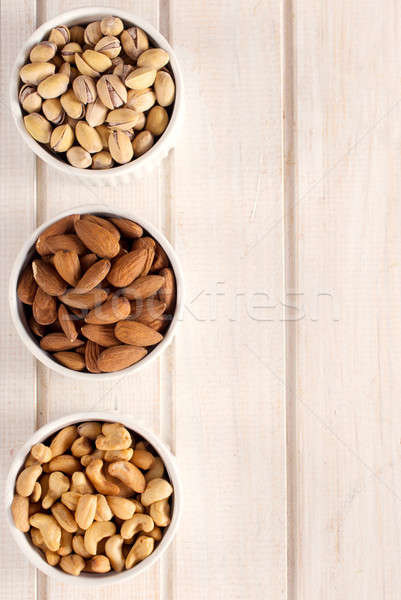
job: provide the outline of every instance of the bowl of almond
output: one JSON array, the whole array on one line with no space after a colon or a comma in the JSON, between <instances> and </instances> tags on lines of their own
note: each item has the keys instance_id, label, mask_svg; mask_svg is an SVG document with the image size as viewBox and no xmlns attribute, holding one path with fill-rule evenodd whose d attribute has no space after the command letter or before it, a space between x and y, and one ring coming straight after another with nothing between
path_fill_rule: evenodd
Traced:
<instances>
[{"instance_id":1,"label":"bowl of almond","mask_svg":"<svg viewBox=\"0 0 401 600\"><path fill-rule=\"evenodd\" d=\"M21 550L36 568L61 582L93 587L125 581L137 575L156 562L167 549L177 530L181 509L181 486L175 458L158 437L138 424L132 416L109 412L96 411L65 416L40 428L17 453L12 463L7 477L5 495L7 520L13 537Z\"/></svg>"},{"instance_id":2,"label":"bowl of almond","mask_svg":"<svg viewBox=\"0 0 401 600\"><path fill-rule=\"evenodd\" d=\"M183 303L183 281L181 267L175 251L161 232L135 215L101 206L87 206L62 213L40 226L27 241L16 258L10 277L9 300L12 318L21 339L36 358L59 374L82 380L109 379L136 372L157 357L172 340L178 323L181 319Z\"/></svg>"},{"instance_id":3,"label":"bowl of almond","mask_svg":"<svg viewBox=\"0 0 401 600\"><path fill-rule=\"evenodd\" d=\"M18 56L11 75L10 94L11 109L18 130L27 144L45 162L69 175L77 175L89 182L114 185L145 173L160 162L174 145L183 111L182 77L175 53L164 37L147 22L123 10L94 7L74 10L60 15L41 25L24 44Z\"/></svg>"}]
</instances>

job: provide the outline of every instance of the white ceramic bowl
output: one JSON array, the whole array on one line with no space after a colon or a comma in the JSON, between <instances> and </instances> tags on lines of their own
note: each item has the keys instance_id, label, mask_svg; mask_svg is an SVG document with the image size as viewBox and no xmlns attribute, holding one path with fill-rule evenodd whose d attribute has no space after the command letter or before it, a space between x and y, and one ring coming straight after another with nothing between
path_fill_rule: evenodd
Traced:
<instances>
[{"instance_id":1,"label":"white ceramic bowl","mask_svg":"<svg viewBox=\"0 0 401 600\"><path fill-rule=\"evenodd\" d=\"M182 495L181 482L177 467L175 458L157 436L137 423L132 416L118 413L98 411L96 412L85 412L68 415L46 424L33 434L15 456L8 473L5 489L5 501L6 519L11 531L12 535L20 549L35 567L39 569L44 573L64 583L72 583L87 587L101 586L124 582L138 575L157 561L165 552L173 539L178 527L182 506ZM11 509L16 479L32 446L37 443L43 442L49 437L64 427L72 424L87 421L119 422L148 441L163 461L174 491L172 498L171 522L158 546L150 556L129 570L118 573L112 571L104 575L84 573L77 577L65 573L58 567L50 566L31 542L28 535L17 530L14 524Z\"/></svg>"},{"instance_id":2,"label":"white ceramic bowl","mask_svg":"<svg viewBox=\"0 0 401 600\"><path fill-rule=\"evenodd\" d=\"M165 158L170 150L175 144L178 130L183 114L183 87L181 71L175 53L164 37L151 25L139 17L123 10L104 7L92 7L73 10L59 15L41 25L22 46L11 73L10 86L10 100L11 110L18 130L24 140L35 153L48 164L58 169L66 174L80 177L87 182L97 185L115 185L128 182L135 177L140 177L149 172ZM175 81L176 89L176 94L174 106L170 121L164 133L150 150L140 157L127 164L105 170L80 169L73 167L50 153L30 136L25 129L21 107L18 100L19 84L19 70L26 62L32 46L46 38L53 27L63 24L69 26L88 23L108 15L119 16L126 23L136 25L145 31L156 46L166 50L170 57L170 64Z\"/></svg>"},{"instance_id":3,"label":"white ceramic bowl","mask_svg":"<svg viewBox=\"0 0 401 600\"><path fill-rule=\"evenodd\" d=\"M105 206L93 205L89 205L70 209L60 213L37 228L25 243L16 258L10 275L9 290L9 302L12 319L19 335L26 346L39 361L59 374L83 381L95 381L115 379L138 371L151 362L164 351L171 342L173 338L178 324L181 320L182 316L184 298L182 269L178 258L172 246L160 231L137 215L120 210L114 210ZM169 259L175 275L177 289L176 306L174 315L169 327L161 342L139 362L123 370L110 373L96 374L71 370L56 362L49 353L41 349L27 324L23 305L19 300L16 293L19 275L35 251L35 243L39 235L51 224L68 215L92 213L102 216L123 217L130 219L142 226L164 249Z\"/></svg>"}]
</instances>

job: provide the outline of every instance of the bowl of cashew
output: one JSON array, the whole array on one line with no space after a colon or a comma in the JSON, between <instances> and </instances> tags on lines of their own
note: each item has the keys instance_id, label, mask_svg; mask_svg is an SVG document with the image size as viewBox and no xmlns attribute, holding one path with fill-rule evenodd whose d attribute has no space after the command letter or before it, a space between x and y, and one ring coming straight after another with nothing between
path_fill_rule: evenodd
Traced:
<instances>
[{"instance_id":1,"label":"bowl of cashew","mask_svg":"<svg viewBox=\"0 0 401 600\"><path fill-rule=\"evenodd\" d=\"M138 575L157 561L167 549L176 533L180 517L182 493L180 479L174 456L157 436L137 423L132 416L109 412L97 411L76 413L58 419L38 429L16 454L6 479L5 500L6 518L14 540L31 563L45 574L60 581L90 587L124 582Z\"/></svg>"}]
</instances>

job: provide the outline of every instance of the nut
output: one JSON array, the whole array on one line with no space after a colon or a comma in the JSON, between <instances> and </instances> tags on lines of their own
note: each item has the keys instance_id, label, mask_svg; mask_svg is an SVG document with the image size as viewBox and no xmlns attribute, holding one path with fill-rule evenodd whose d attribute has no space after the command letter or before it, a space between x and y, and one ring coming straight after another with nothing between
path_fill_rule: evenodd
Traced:
<instances>
[{"instance_id":1,"label":"nut","mask_svg":"<svg viewBox=\"0 0 401 600\"><path fill-rule=\"evenodd\" d=\"M65 492L61 495L61 500L64 505L70 510L74 512L75 512L78 504L78 502L81 496L78 492L74 492L69 491Z\"/></svg>"},{"instance_id":2,"label":"nut","mask_svg":"<svg viewBox=\"0 0 401 600\"><path fill-rule=\"evenodd\" d=\"M90 46L94 46L100 40L102 36L101 25L100 21L96 21L89 24L86 28L84 32L84 42Z\"/></svg>"},{"instance_id":3,"label":"nut","mask_svg":"<svg viewBox=\"0 0 401 600\"><path fill-rule=\"evenodd\" d=\"M101 434L101 424L97 422L87 422L79 425L78 430L79 435L87 438L94 441L99 434Z\"/></svg>"},{"instance_id":4,"label":"nut","mask_svg":"<svg viewBox=\"0 0 401 600\"><path fill-rule=\"evenodd\" d=\"M86 120L91 127L96 127L100 126L105 122L108 110L103 104L99 97L93 102L88 104L86 110ZM104 147L104 143L103 139L98 130L97 131L102 142L102 147ZM109 135L109 131L107 128L107 136Z\"/></svg>"},{"instance_id":5,"label":"nut","mask_svg":"<svg viewBox=\"0 0 401 600\"><path fill-rule=\"evenodd\" d=\"M126 520L132 518L136 509L135 504L130 499L114 496L108 496L107 501L112 513L115 516L120 519Z\"/></svg>"},{"instance_id":6,"label":"nut","mask_svg":"<svg viewBox=\"0 0 401 600\"><path fill-rule=\"evenodd\" d=\"M20 90L19 95L19 100L24 110L29 113L36 112L40 112L42 105L42 99L36 90L36 87L30 84L24 84Z\"/></svg>"},{"instance_id":7,"label":"nut","mask_svg":"<svg viewBox=\"0 0 401 600\"><path fill-rule=\"evenodd\" d=\"M69 82L69 78L65 75L61 73L57 73L48 77L39 83L37 90L40 96L45 99L57 98L66 92Z\"/></svg>"},{"instance_id":8,"label":"nut","mask_svg":"<svg viewBox=\"0 0 401 600\"><path fill-rule=\"evenodd\" d=\"M87 552L92 555L97 555L97 546L100 541L105 538L114 535L116 531L116 527L114 523L110 521L106 521L102 522L93 522L89 528L85 531L84 540L84 545Z\"/></svg>"},{"instance_id":9,"label":"nut","mask_svg":"<svg viewBox=\"0 0 401 600\"><path fill-rule=\"evenodd\" d=\"M99 40L95 47L95 51L100 52L104 54L111 59L116 58L121 51L121 45L120 41L117 37L111 36L105 36Z\"/></svg>"},{"instance_id":10,"label":"nut","mask_svg":"<svg viewBox=\"0 0 401 600\"><path fill-rule=\"evenodd\" d=\"M51 31L48 39L52 42L59 48L63 46L70 41L70 34L69 30L66 26L62 25L54 28Z\"/></svg>"},{"instance_id":11,"label":"nut","mask_svg":"<svg viewBox=\"0 0 401 600\"><path fill-rule=\"evenodd\" d=\"M153 530L154 526L153 519L149 515L145 514L134 514L132 518L125 520L121 527L121 536L126 540L133 538L138 532L143 532L147 533Z\"/></svg>"},{"instance_id":12,"label":"nut","mask_svg":"<svg viewBox=\"0 0 401 600\"><path fill-rule=\"evenodd\" d=\"M85 455L92 453L92 445L87 437L78 437L73 443L71 447L71 452L74 457L80 458ZM83 475L82 473L78 475Z\"/></svg>"},{"instance_id":13,"label":"nut","mask_svg":"<svg viewBox=\"0 0 401 600\"><path fill-rule=\"evenodd\" d=\"M111 110L119 107L126 103L127 99L127 92L126 88L117 75L109 74L101 76L96 85L98 94L100 99L105 106Z\"/></svg>"},{"instance_id":14,"label":"nut","mask_svg":"<svg viewBox=\"0 0 401 600\"><path fill-rule=\"evenodd\" d=\"M75 42L71 42L67 44L61 49L60 53L65 62L72 63L75 61L75 54L80 54L82 53L82 49L79 43Z\"/></svg>"},{"instance_id":15,"label":"nut","mask_svg":"<svg viewBox=\"0 0 401 600\"><path fill-rule=\"evenodd\" d=\"M131 444L131 435L125 427L116 423L109 424L104 424L102 428L102 434L97 437L96 442L96 447L100 450L110 451L111 450L123 450L129 448Z\"/></svg>"},{"instance_id":16,"label":"nut","mask_svg":"<svg viewBox=\"0 0 401 600\"><path fill-rule=\"evenodd\" d=\"M72 547L72 537L73 539L72 533L69 532L63 529L61 531L61 538L59 550L58 549L57 553L60 557L65 556L66 556L72 553L73 548Z\"/></svg>"},{"instance_id":17,"label":"nut","mask_svg":"<svg viewBox=\"0 0 401 600\"><path fill-rule=\"evenodd\" d=\"M31 450L31 454L36 461L41 464L42 463L46 463L50 461L52 457L52 452L50 448L45 445L41 443L38 443L33 446Z\"/></svg>"},{"instance_id":18,"label":"nut","mask_svg":"<svg viewBox=\"0 0 401 600\"><path fill-rule=\"evenodd\" d=\"M27 497L31 495L33 491L35 483L42 472L42 467L38 464L32 464L34 465L25 468L19 475L16 482L16 491L20 496Z\"/></svg>"},{"instance_id":19,"label":"nut","mask_svg":"<svg viewBox=\"0 0 401 600\"><path fill-rule=\"evenodd\" d=\"M132 547L126 559L125 563L126 569L129 569L139 562L143 560L153 552L154 546L154 539L150 537L146 536L139 536L135 543Z\"/></svg>"},{"instance_id":20,"label":"nut","mask_svg":"<svg viewBox=\"0 0 401 600\"><path fill-rule=\"evenodd\" d=\"M86 530L91 526L94 520L96 512L97 504L97 499L96 495L90 494L83 494L78 500L77 507L75 513L75 519L78 525L81 529Z\"/></svg>"},{"instance_id":21,"label":"nut","mask_svg":"<svg viewBox=\"0 0 401 600\"><path fill-rule=\"evenodd\" d=\"M23 66L20 70L19 74L21 79L24 83L32 85L37 86L44 80L55 73L55 65L47 62L36 62L34 63L29 63Z\"/></svg>"},{"instance_id":22,"label":"nut","mask_svg":"<svg viewBox=\"0 0 401 600\"><path fill-rule=\"evenodd\" d=\"M92 69L98 73L102 73L111 67L112 65L110 58L103 53L93 50L87 49L82 55L82 60ZM78 69L80 70L79 66L77 65Z\"/></svg>"},{"instance_id":23,"label":"nut","mask_svg":"<svg viewBox=\"0 0 401 600\"><path fill-rule=\"evenodd\" d=\"M78 576L85 567L85 563L84 559L80 556L76 554L70 554L70 555L62 557L59 564L63 571L69 574L74 576Z\"/></svg>"},{"instance_id":24,"label":"nut","mask_svg":"<svg viewBox=\"0 0 401 600\"><path fill-rule=\"evenodd\" d=\"M128 135L122 131L116 130L111 132L109 138L108 142L110 153L113 158L116 162L120 164L124 164L128 162L132 159L133 155L133 151L130 139Z\"/></svg>"},{"instance_id":25,"label":"nut","mask_svg":"<svg viewBox=\"0 0 401 600\"><path fill-rule=\"evenodd\" d=\"M92 163L92 159L89 153L85 150L79 146L74 146L67 151L67 159L71 165L77 168L88 168Z\"/></svg>"},{"instance_id":26,"label":"nut","mask_svg":"<svg viewBox=\"0 0 401 600\"><path fill-rule=\"evenodd\" d=\"M159 136L163 133L166 128L168 124L168 113L163 107L155 105L150 111L147 117L146 124L146 129L151 132L155 136Z\"/></svg>"},{"instance_id":27,"label":"nut","mask_svg":"<svg viewBox=\"0 0 401 600\"><path fill-rule=\"evenodd\" d=\"M117 534L108 538L105 545L105 552L110 561L113 570L117 572L121 572L124 568L125 561L122 550L124 541L121 535Z\"/></svg>"},{"instance_id":28,"label":"nut","mask_svg":"<svg viewBox=\"0 0 401 600\"><path fill-rule=\"evenodd\" d=\"M69 490L70 484L68 477L60 472L54 472L50 474L48 481L48 488L46 491L42 501L42 507L45 509L49 509L54 503L57 500L65 493Z\"/></svg>"},{"instance_id":29,"label":"nut","mask_svg":"<svg viewBox=\"0 0 401 600\"><path fill-rule=\"evenodd\" d=\"M143 474L135 465L127 461L116 461L109 464L108 471L110 475L120 480L135 492L140 493L144 492L146 484ZM144 498L147 499L149 494ZM156 481L162 481L161 479ZM145 505L143 501L141 502Z\"/></svg>"},{"instance_id":30,"label":"nut","mask_svg":"<svg viewBox=\"0 0 401 600\"><path fill-rule=\"evenodd\" d=\"M30 528L29 519L29 501L28 497L22 496L15 493L11 507L12 516L13 516L14 523L17 529L22 532L28 532Z\"/></svg>"},{"instance_id":31,"label":"nut","mask_svg":"<svg viewBox=\"0 0 401 600\"><path fill-rule=\"evenodd\" d=\"M126 107L134 110L138 112L143 112L149 110L155 104L156 100L156 96L154 91L150 88L146 88L139 90L129 90L127 94L127 100ZM157 75L156 78L157 81Z\"/></svg>"},{"instance_id":32,"label":"nut","mask_svg":"<svg viewBox=\"0 0 401 600\"><path fill-rule=\"evenodd\" d=\"M39 529L45 543L48 549L55 552L59 549L61 540L61 529L57 522L53 516L41 513L36 513L29 518L30 525Z\"/></svg>"},{"instance_id":33,"label":"nut","mask_svg":"<svg viewBox=\"0 0 401 600\"><path fill-rule=\"evenodd\" d=\"M70 38L71 42L76 42L80 44L82 46L84 43L84 28L81 26L77 25L70 27Z\"/></svg>"},{"instance_id":34,"label":"nut","mask_svg":"<svg viewBox=\"0 0 401 600\"><path fill-rule=\"evenodd\" d=\"M72 145L74 141L74 133L70 125L66 124L56 127L53 131L50 140L50 145L52 149L56 152L66 152Z\"/></svg>"},{"instance_id":35,"label":"nut","mask_svg":"<svg viewBox=\"0 0 401 600\"><path fill-rule=\"evenodd\" d=\"M43 102L42 107L43 112L47 120L57 125L62 124L65 118L65 112L61 104L60 99L56 98L52 99L48 99Z\"/></svg>"},{"instance_id":36,"label":"nut","mask_svg":"<svg viewBox=\"0 0 401 600\"><path fill-rule=\"evenodd\" d=\"M62 107L67 115L73 119L81 119L85 114L85 108L82 102L76 97L74 92L70 89L64 94L60 98L60 102Z\"/></svg>"},{"instance_id":37,"label":"nut","mask_svg":"<svg viewBox=\"0 0 401 600\"><path fill-rule=\"evenodd\" d=\"M94 81L91 77L84 75L80 75L73 81L73 90L75 95L78 100L84 104L93 103L97 97L96 86Z\"/></svg>"},{"instance_id":38,"label":"nut","mask_svg":"<svg viewBox=\"0 0 401 600\"><path fill-rule=\"evenodd\" d=\"M80 469L81 466L79 461L75 457L65 454L67 455L60 455L52 459L49 464L49 468L50 472L60 471L67 474L71 474Z\"/></svg>"},{"instance_id":39,"label":"nut","mask_svg":"<svg viewBox=\"0 0 401 600\"><path fill-rule=\"evenodd\" d=\"M62 529L70 533L74 533L77 531L78 527L77 523L68 508L61 502L56 502L51 508L51 512L53 516L56 520Z\"/></svg>"},{"instance_id":40,"label":"nut","mask_svg":"<svg viewBox=\"0 0 401 600\"><path fill-rule=\"evenodd\" d=\"M75 130L75 134L79 143L87 152L92 153L98 152L102 150L102 143L100 137L95 128L91 127L89 124L84 121L79 121L76 126Z\"/></svg>"},{"instance_id":41,"label":"nut","mask_svg":"<svg viewBox=\"0 0 401 600\"><path fill-rule=\"evenodd\" d=\"M95 488L100 494L106 495L119 495L119 486L107 480L102 472L103 462L101 459L95 459L90 462L86 468L86 474Z\"/></svg>"},{"instance_id":42,"label":"nut","mask_svg":"<svg viewBox=\"0 0 401 600\"><path fill-rule=\"evenodd\" d=\"M169 503L167 499L162 499L164 500L157 501L151 504L149 509L149 513L153 520L156 525L160 527L167 527L170 523L170 507Z\"/></svg>"},{"instance_id":43,"label":"nut","mask_svg":"<svg viewBox=\"0 0 401 600\"><path fill-rule=\"evenodd\" d=\"M125 80L125 85L131 89L136 90L142 90L152 86L155 80L156 76L156 69L149 67L140 67L135 69L129 74Z\"/></svg>"},{"instance_id":44,"label":"nut","mask_svg":"<svg viewBox=\"0 0 401 600\"><path fill-rule=\"evenodd\" d=\"M164 466L163 462L160 457L155 457L152 465L148 471L145 475L145 479L147 483L153 479L158 478L162 478L164 473Z\"/></svg>"},{"instance_id":45,"label":"nut","mask_svg":"<svg viewBox=\"0 0 401 600\"><path fill-rule=\"evenodd\" d=\"M57 434L53 439L50 445L50 449L53 457L59 456L65 453L71 446L73 442L78 436L78 431L76 425L70 425L60 430Z\"/></svg>"},{"instance_id":46,"label":"nut","mask_svg":"<svg viewBox=\"0 0 401 600\"><path fill-rule=\"evenodd\" d=\"M120 39L125 53L133 60L137 60L140 54L149 48L149 41L147 36L145 32L138 27L131 27L121 33Z\"/></svg>"},{"instance_id":47,"label":"nut","mask_svg":"<svg viewBox=\"0 0 401 600\"><path fill-rule=\"evenodd\" d=\"M75 553L81 556L86 559L91 558L91 556L85 549L84 543L84 539L82 535L75 535L72 540L72 547Z\"/></svg>"},{"instance_id":48,"label":"nut","mask_svg":"<svg viewBox=\"0 0 401 600\"><path fill-rule=\"evenodd\" d=\"M107 151L103 150L103 151L97 153L93 155L92 166L93 169L107 169L112 168L114 163L111 154Z\"/></svg>"},{"instance_id":49,"label":"nut","mask_svg":"<svg viewBox=\"0 0 401 600\"><path fill-rule=\"evenodd\" d=\"M93 494L94 490L93 487L84 473L79 471L77 471L72 474L71 481L71 491L76 492L82 495L87 494ZM79 441L79 439L86 439L84 438L79 438L75 441Z\"/></svg>"},{"instance_id":50,"label":"nut","mask_svg":"<svg viewBox=\"0 0 401 600\"><path fill-rule=\"evenodd\" d=\"M145 470L147 470L151 468L154 462L155 458L149 451L140 449L135 449L132 457L131 462L139 468Z\"/></svg>"},{"instance_id":51,"label":"nut","mask_svg":"<svg viewBox=\"0 0 401 600\"><path fill-rule=\"evenodd\" d=\"M119 460L127 460L127 461L131 460L133 453L133 449L131 448L126 448L128 449L116 450L111 450L105 451L104 456L104 460L107 462L113 462Z\"/></svg>"},{"instance_id":52,"label":"nut","mask_svg":"<svg viewBox=\"0 0 401 600\"><path fill-rule=\"evenodd\" d=\"M34 46L31 51L29 56L31 63L40 62L46 62L51 60L55 56L57 49L56 44L50 41L42 41Z\"/></svg>"},{"instance_id":53,"label":"nut","mask_svg":"<svg viewBox=\"0 0 401 600\"><path fill-rule=\"evenodd\" d=\"M160 48L150 48L142 53L137 59L137 63L138 67L151 67L154 69L159 70L163 68L169 61L169 57L168 53L164 50Z\"/></svg>"},{"instance_id":54,"label":"nut","mask_svg":"<svg viewBox=\"0 0 401 600\"><path fill-rule=\"evenodd\" d=\"M86 563L85 572L98 573L105 573L111 570L110 562L108 558L103 555L97 555L92 558Z\"/></svg>"},{"instance_id":55,"label":"nut","mask_svg":"<svg viewBox=\"0 0 401 600\"><path fill-rule=\"evenodd\" d=\"M169 106L173 103L175 96L175 85L173 80L170 74L166 71L158 71L155 80L154 87L157 101L160 106L164 107Z\"/></svg>"},{"instance_id":56,"label":"nut","mask_svg":"<svg viewBox=\"0 0 401 600\"><path fill-rule=\"evenodd\" d=\"M36 112L32 112L24 117L24 121L25 127L28 132L36 141L47 144L50 140L51 132L52 129L50 124L43 116Z\"/></svg>"},{"instance_id":57,"label":"nut","mask_svg":"<svg viewBox=\"0 0 401 600\"><path fill-rule=\"evenodd\" d=\"M108 521L112 519L113 513L107 501L105 496L101 494L97 494L97 505L95 517L95 520L100 522L103 521Z\"/></svg>"},{"instance_id":58,"label":"nut","mask_svg":"<svg viewBox=\"0 0 401 600\"><path fill-rule=\"evenodd\" d=\"M100 24L100 29L104 36L117 36L123 31L124 27L122 20L120 18L112 16L107 17L103 18Z\"/></svg>"},{"instance_id":59,"label":"nut","mask_svg":"<svg viewBox=\"0 0 401 600\"><path fill-rule=\"evenodd\" d=\"M141 502L145 508L149 506L155 502L166 499L172 494L173 489L171 485L167 480L159 478L155 478L148 482L144 491L141 496Z\"/></svg>"}]
</instances>

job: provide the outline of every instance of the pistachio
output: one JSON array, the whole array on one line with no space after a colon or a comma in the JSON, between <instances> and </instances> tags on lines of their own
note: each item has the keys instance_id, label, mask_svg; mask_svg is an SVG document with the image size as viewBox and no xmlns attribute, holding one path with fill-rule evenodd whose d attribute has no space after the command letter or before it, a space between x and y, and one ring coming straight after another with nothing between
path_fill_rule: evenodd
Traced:
<instances>
[{"instance_id":1,"label":"pistachio","mask_svg":"<svg viewBox=\"0 0 401 600\"><path fill-rule=\"evenodd\" d=\"M75 42L81 45L81 47L84 43L84 28L81 26L77 25L70 28L70 40L71 42Z\"/></svg>"},{"instance_id":2,"label":"pistachio","mask_svg":"<svg viewBox=\"0 0 401 600\"><path fill-rule=\"evenodd\" d=\"M133 128L138 119L138 113L128 108L122 108L110 111L108 115L106 120L111 128L115 129L124 130L128 130Z\"/></svg>"},{"instance_id":3,"label":"pistachio","mask_svg":"<svg viewBox=\"0 0 401 600\"><path fill-rule=\"evenodd\" d=\"M96 127L102 125L105 121L108 111L108 110L103 104L98 96L95 101L87 105L86 112L86 120L91 127Z\"/></svg>"},{"instance_id":4,"label":"pistachio","mask_svg":"<svg viewBox=\"0 0 401 600\"><path fill-rule=\"evenodd\" d=\"M56 54L57 48L56 44L50 41L42 41L34 46L31 51L29 56L31 63L40 62L45 62L49 61L54 58L55 54Z\"/></svg>"},{"instance_id":5,"label":"pistachio","mask_svg":"<svg viewBox=\"0 0 401 600\"><path fill-rule=\"evenodd\" d=\"M67 152L67 158L70 164L75 167L80 168L88 168L92 163L92 159L90 154L80 146L72 146Z\"/></svg>"},{"instance_id":6,"label":"pistachio","mask_svg":"<svg viewBox=\"0 0 401 600\"><path fill-rule=\"evenodd\" d=\"M42 81L48 77L55 73L56 68L54 64L47 62L37 62L33 63L29 63L25 65L21 68L19 73L21 80L25 83L37 86Z\"/></svg>"},{"instance_id":7,"label":"pistachio","mask_svg":"<svg viewBox=\"0 0 401 600\"><path fill-rule=\"evenodd\" d=\"M110 153L104 150L93 155L92 169L96 169L98 170L111 168L113 165L113 160Z\"/></svg>"},{"instance_id":8,"label":"pistachio","mask_svg":"<svg viewBox=\"0 0 401 600\"><path fill-rule=\"evenodd\" d=\"M70 83L72 83L76 78L79 74L79 73L75 66L74 66L68 62L64 62L60 67L58 72L63 74L67 76L68 78Z\"/></svg>"},{"instance_id":9,"label":"pistachio","mask_svg":"<svg viewBox=\"0 0 401 600\"><path fill-rule=\"evenodd\" d=\"M92 68L79 54L75 54L75 61L77 68L81 74L89 76L95 78L99 77L100 73Z\"/></svg>"},{"instance_id":10,"label":"pistachio","mask_svg":"<svg viewBox=\"0 0 401 600\"><path fill-rule=\"evenodd\" d=\"M64 121L65 117L65 111L64 111L60 101L57 97L53 99L48 99L43 102L42 109L45 116L47 120L59 126Z\"/></svg>"},{"instance_id":11,"label":"pistachio","mask_svg":"<svg viewBox=\"0 0 401 600\"><path fill-rule=\"evenodd\" d=\"M131 89L137 90L141 90L147 88L153 84L155 80L156 74L156 70L151 67L140 67L131 72L127 77L125 81L125 85Z\"/></svg>"},{"instance_id":12,"label":"pistachio","mask_svg":"<svg viewBox=\"0 0 401 600\"><path fill-rule=\"evenodd\" d=\"M133 151L130 139L128 135L123 131L115 130L110 133L109 138L109 147L110 153L113 158L116 162L120 164L124 164L128 162L132 159L133 155Z\"/></svg>"},{"instance_id":13,"label":"pistachio","mask_svg":"<svg viewBox=\"0 0 401 600\"><path fill-rule=\"evenodd\" d=\"M121 44L119 39L113 36L105 36L99 40L95 47L95 51L101 52L107 56L111 59L117 57L121 50Z\"/></svg>"},{"instance_id":14,"label":"pistachio","mask_svg":"<svg viewBox=\"0 0 401 600\"><path fill-rule=\"evenodd\" d=\"M104 18L103 18L100 24L100 28L103 35L108 36L116 36L120 34L123 30L124 26L122 21L119 17L109 16Z\"/></svg>"},{"instance_id":15,"label":"pistachio","mask_svg":"<svg viewBox=\"0 0 401 600\"><path fill-rule=\"evenodd\" d=\"M134 139L132 143L134 154L135 158L136 157L140 156L149 150L153 146L154 142L154 137L150 131L145 130L139 133Z\"/></svg>"},{"instance_id":16,"label":"pistachio","mask_svg":"<svg viewBox=\"0 0 401 600\"><path fill-rule=\"evenodd\" d=\"M70 34L69 30L66 26L62 25L56 27L51 30L48 40L56 44L58 48L62 47L70 41Z\"/></svg>"},{"instance_id":17,"label":"pistachio","mask_svg":"<svg viewBox=\"0 0 401 600\"><path fill-rule=\"evenodd\" d=\"M52 149L56 152L66 152L72 145L74 141L74 134L73 130L70 125L66 124L56 127L53 131L50 140L50 145Z\"/></svg>"},{"instance_id":18,"label":"pistachio","mask_svg":"<svg viewBox=\"0 0 401 600\"><path fill-rule=\"evenodd\" d=\"M79 121L76 126L75 130L75 134L78 141L81 146L90 153L95 153L101 151L103 147L100 137L95 128L90 126L89 124L84 121Z\"/></svg>"},{"instance_id":19,"label":"pistachio","mask_svg":"<svg viewBox=\"0 0 401 600\"><path fill-rule=\"evenodd\" d=\"M151 67L158 70L165 66L169 61L169 56L167 52L161 48L152 48L145 51L138 57L137 62L137 67Z\"/></svg>"},{"instance_id":20,"label":"pistachio","mask_svg":"<svg viewBox=\"0 0 401 600\"><path fill-rule=\"evenodd\" d=\"M124 63L116 66L113 71L113 74L118 76L124 84L126 78L134 69L135 68L131 65L125 64Z\"/></svg>"},{"instance_id":21,"label":"pistachio","mask_svg":"<svg viewBox=\"0 0 401 600\"><path fill-rule=\"evenodd\" d=\"M84 42L90 46L95 46L96 44L101 38L103 36L100 25L100 21L96 21L89 24L86 28L84 32Z\"/></svg>"},{"instance_id":22,"label":"pistachio","mask_svg":"<svg viewBox=\"0 0 401 600\"><path fill-rule=\"evenodd\" d=\"M163 133L167 126L168 122L168 112L162 107L157 105L152 108L148 114L146 122L146 129L151 132L155 136L159 136Z\"/></svg>"},{"instance_id":23,"label":"pistachio","mask_svg":"<svg viewBox=\"0 0 401 600\"><path fill-rule=\"evenodd\" d=\"M29 84L24 84L20 90L19 95L19 100L24 110L29 113L36 112L40 112L42 105L42 100L40 96L36 91L36 87Z\"/></svg>"},{"instance_id":24,"label":"pistachio","mask_svg":"<svg viewBox=\"0 0 401 600\"><path fill-rule=\"evenodd\" d=\"M69 78L65 75L61 73L57 73L48 77L39 84L37 90L41 97L45 99L56 98L65 93L68 88Z\"/></svg>"},{"instance_id":25,"label":"pistachio","mask_svg":"<svg viewBox=\"0 0 401 600\"><path fill-rule=\"evenodd\" d=\"M63 47L61 51L61 55L65 62L72 63L75 61L75 55L76 53L80 54L82 53L82 49L80 45L76 42L70 42Z\"/></svg>"},{"instance_id":26,"label":"pistachio","mask_svg":"<svg viewBox=\"0 0 401 600\"><path fill-rule=\"evenodd\" d=\"M134 126L134 130L136 131L140 131L144 129L146 122L146 117L144 113L142 112L138 112L137 114L138 116L137 121Z\"/></svg>"},{"instance_id":27,"label":"pistachio","mask_svg":"<svg viewBox=\"0 0 401 600\"><path fill-rule=\"evenodd\" d=\"M127 101L126 105L127 107L139 112L143 112L148 110L155 104L156 98L155 94L151 88L146 88L141 90L129 90L127 96Z\"/></svg>"},{"instance_id":28,"label":"pistachio","mask_svg":"<svg viewBox=\"0 0 401 600\"><path fill-rule=\"evenodd\" d=\"M110 135L110 131L108 127L102 124L100 125L95 127L101 139L103 147L103 149L108 149L108 140Z\"/></svg>"},{"instance_id":29,"label":"pistachio","mask_svg":"<svg viewBox=\"0 0 401 600\"><path fill-rule=\"evenodd\" d=\"M175 85L173 80L170 74L166 71L158 71L155 80L154 87L157 101L160 106L164 107L169 106L173 103L175 95Z\"/></svg>"},{"instance_id":30,"label":"pistachio","mask_svg":"<svg viewBox=\"0 0 401 600\"><path fill-rule=\"evenodd\" d=\"M68 116L74 119L81 119L85 114L85 107L78 99L75 95L72 89L70 89L61 96L60 101L63 108Z\"/></svg>"},{"instance_id":31,"label":"pistachio","mask_svg":"<svg viewBox=\"0 0 401 600\"><path fill-rule=\"evenodd\" d=\"M96 87L94 80L90 77L86 75L80 75L73 81L73 90L78 100L84 104L86 104L94 102L97 96Z\"/></svg>"},{"instance_id":32,"label":"pistachio","mask_svg":"<svg viewBox=\"0 0 401 600\"><path fill-rule=\"evenodd\" d=\"M112 65L109 71L109 72L113 72L114 69L118 66L123 65L125 64L123 59L121 56L117 56L117 57L111 59L112 63Z\"/></svg>"},{"instance_id":33,"label":"pistachio","mask_svg":"<svg viewBox=\"0 0 401 600\"><path fill-rule=\"evenodd\" d=\"M107 75L103 75L98 81L96 85L99 98L106 107L112 110L123 105L127 100L127 90L117 75L109 74Z\"/></svg>"},{"instance_id":34,"label":"pistachio","mask_svg":"<svg viewBox=\"0 0 401 600\"><path fill-rule=\"evenodd\" d=\"M137 60L140 54L149 48L149 43L148 38L145 32L138 27L134 26L122 32L120 37L123 48L125 53L132 59Z\"/></svg>"},{"instance_id":35,"label":"pistachio","mask_svg":"<svg viewBox=\"0 0 401 600\"><path fill-rule=\"evenodd\" d=\"M82 55L82 59L94 70L100 73L104 72L111 67L111 62L110 58L101 52L98 52L94 50L88 49Z\"/></svg>"},{"instance_id":36,"label":"pistachio","mask_svg":"<svg viewBox=\"0 0 401 600\"><path fill-rule=\"evenodd\" d=\"M47 143L50 141L51 131L51 126L49 122L41 115L35 112L29 114L24 117L24 121L25 127L29 134L37 141L43 143Z\"/></svg>"}]
</instances>

